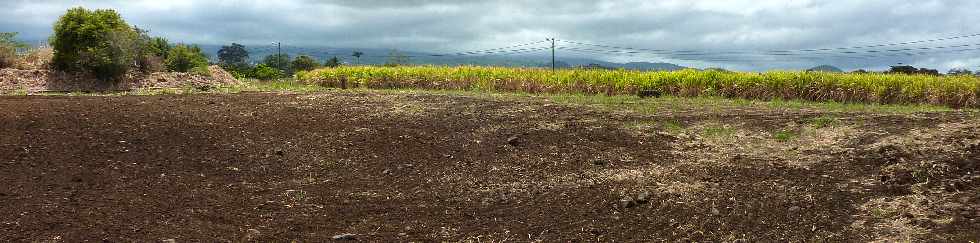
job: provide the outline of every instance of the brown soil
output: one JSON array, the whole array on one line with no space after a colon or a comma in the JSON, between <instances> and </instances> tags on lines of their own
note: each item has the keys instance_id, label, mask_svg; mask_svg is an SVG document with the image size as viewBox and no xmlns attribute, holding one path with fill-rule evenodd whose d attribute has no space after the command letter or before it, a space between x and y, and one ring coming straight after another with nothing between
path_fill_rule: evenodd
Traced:
<instances>
[{"instance_id":1,"label":"brown soil","mask_svg":"<svg viewBox=\"0 0 980 243\"><path fill-rule=\"evenodd\" d=\"M257 94L119 97L0 97L0 202L0 241L105 241L118 242L174 240L178 242L273 241L323 242L345 233L360 241L737 241L854 241L891 240L964 241L980 239L979 123L975 114L960 112L910 114L830 113L745 108L741 110L676 112L651 115L602 110L585 106L556 104L542 98L495 98L448 95L362 92L329 92L320 94ZM808 121L826 115L841 121L831 126L813 126ZM797 137L781 140L775 133L783 130L794 131Z\"/></svg>"},{"instance_id":2,"label":"brown soil","mask_svg":"<svg viewBox=\"0 0 980 243\"><path fill-rule=\"evenodd\" d=\"M0 69L0 94L18 91L25 91L29 93L52 91L62 92L79 91L126 91L136 89L171 88L179 88L189 86L197 88L206 88L224 84L234 84L239 82L231 74L217 66L210 66L211 77L186 73L170 72L159 72L147 74L137 73L128 73L122 81L114 82L104 82L98 81L90 75L68 73L46 69L31 69L27 70L13 69Z\"/></svg>"}]
</instances>

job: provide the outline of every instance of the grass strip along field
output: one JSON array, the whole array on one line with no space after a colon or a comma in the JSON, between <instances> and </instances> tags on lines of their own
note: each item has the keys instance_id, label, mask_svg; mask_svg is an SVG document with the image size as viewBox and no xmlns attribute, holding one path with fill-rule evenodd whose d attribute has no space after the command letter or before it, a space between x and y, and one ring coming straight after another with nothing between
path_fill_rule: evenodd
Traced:
<instances>
[{"instance_id":1,"label":"grass strip along field","mask_svg":"<svg viewBox=\"0 0 980 243\"><path fill-rule=\"evenodd\" d=\"M937 76L870 73L866 74L776 71L760 73L692 70L651 72L624 70L565 69L554 72L548 69L462 66L458 67L429 66L393 67L354 66L348 67L330 68L298 73L296 77L301 81L328 87L354 87L378 89L409 88L448 90L511 91L535 93L575 93L617 95L637 94L643 91L683 97L712 96L765 100L781 99L786 100L831 101L849 103L908 104L932 104L958 108L965 107L980 108L980 79L970 76Z\"/></svg>"}]
</instances>

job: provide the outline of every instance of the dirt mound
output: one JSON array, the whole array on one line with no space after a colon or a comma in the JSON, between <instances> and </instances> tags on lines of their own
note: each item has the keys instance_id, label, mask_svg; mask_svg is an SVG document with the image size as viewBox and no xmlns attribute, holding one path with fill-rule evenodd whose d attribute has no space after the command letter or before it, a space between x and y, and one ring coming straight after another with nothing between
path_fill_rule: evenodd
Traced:
<instances>
[{"instance_id":1,"label":"dirt mound","mask_svg":"<svg viewBox=\"0 0 980 243\"><path fill-rule=\"evenodd\" d=\"M136 73L127 74L122 81L115 83L98 82L92 75L78 74L73 74L54 70L40 69L31 70L5 69L0 70L0 93L22 91L26 92L59 91L121 91L137 89L156 88L175 88L191 86L198 88L205 88L225 84L234 84L239 82L230 73L217 66L210 66L211 77L187 73L169 72L160 72L148 74Z\"/></svg>"},{"instance_id":2,"label":"dirt mound","mask_svg":"<svg viewBox=\"0 0 980 243\"><path fill-rule=\"evenodd\" d=\"M235 84L239 82L229 73L223 69L217 66L210 66L209 69L211 73L210 77L188 73L168 72L160 72L147 75L134 75L127 77L130 88L175 88L189 86L199 88L225 84Z\"/></svg>"}]
</instances>

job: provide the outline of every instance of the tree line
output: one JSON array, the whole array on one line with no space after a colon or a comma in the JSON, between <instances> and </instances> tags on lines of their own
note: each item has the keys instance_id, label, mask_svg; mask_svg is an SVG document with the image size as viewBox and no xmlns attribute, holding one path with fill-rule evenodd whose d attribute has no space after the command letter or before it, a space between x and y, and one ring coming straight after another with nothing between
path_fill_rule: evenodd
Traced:
<instances>
[{"instance_id":1,"label":"tree line","mask_svg":"<svg viewBox=\"0 0 980 243\"><path fill-rule=\"evenodd\" d=\"M222 46L218 52L218 63L221 67L230 72L237 78L253 78L261 80L268 80L286 77L290 77L297 72L302 71L310 71L318 68L325 67L334 68L344 64L339 57L335 56L326 60L321 63L311 56L305 55L301 55L293 58L288 54L273 54L265 56L261 61L253 65L250 57L250 53L245 45L237 43L231 43L230 45ZM383 65L388 67L408 65L411 63L411 58L403 53L393 49ZM356 64L360 64L360 58L366 53L359 51L353 51L351 55L354 59Z\"/></svg>"},{"instance_id":2,"label":"tree line","mask_svg":"<svg viewBox=\"0 0 980 243\"><path fill-rule=\"evenodd\" d=\"M244 45L236 43L230 45L222 46L218 52L219 65L230 72L237 78L253 78L263 80L268 80L292 76L295 72L302 71L308 71L323 67L336 67L341 65L341 60L337 57L333 57L321 63L312 57L305 55L300 55L295 58L291 58L289 54L274 54L265 56L260 63L253 65L250 61L250 54Z\"/></svg>"}]
</instances>

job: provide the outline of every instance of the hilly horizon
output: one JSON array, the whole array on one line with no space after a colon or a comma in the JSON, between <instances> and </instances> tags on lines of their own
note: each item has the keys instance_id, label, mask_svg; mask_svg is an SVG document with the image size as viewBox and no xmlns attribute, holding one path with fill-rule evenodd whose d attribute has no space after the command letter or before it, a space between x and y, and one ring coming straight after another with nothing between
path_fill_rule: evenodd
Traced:
<instances>
[{"instance_id":1,"label":"hilly horizon","mask_svg":"<svg viewBox=\"0 0 980 243\"><path fill-rule=\"evenodd\" d=\"M384 64L394 50L400 54L409 57L409 63L423 65L446 65L451 66L464 65L518 67L551 67L550 54L522 55L492 55L440 56L436 53L379 48L336 48L314 47L284 47L282 53L294 57L301 55L309 56L321 62L325 61L333 57L339 58L342 63L374 65ZM592 58L577 56L559 56L556 66L563 68L597 65L608 68L618 69L619 68L644 71L673 71L690 68L672 63L660 62L637 61L621 63L601 60ZM249 59L254 63L261 62L264 57L275 54L279 51L274 47L245 47L249 52ZM218 51L223 45L199 45L205 53L209 54L212 61L216 61ZM351 55L355 50L364 53L358 60Z\"/></svg>"}]
</instances>

